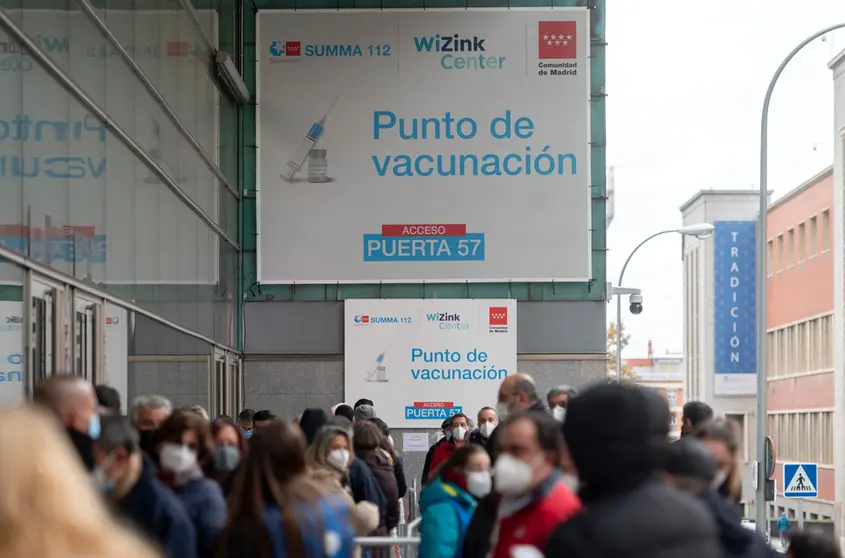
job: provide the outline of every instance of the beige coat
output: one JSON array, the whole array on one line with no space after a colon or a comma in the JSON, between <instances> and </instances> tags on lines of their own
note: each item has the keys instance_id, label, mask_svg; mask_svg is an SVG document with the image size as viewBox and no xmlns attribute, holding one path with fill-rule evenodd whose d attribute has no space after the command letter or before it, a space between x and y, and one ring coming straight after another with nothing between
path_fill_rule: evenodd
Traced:
<instances>
[{"instance_id":1,"label":"beige coat","mask_svg":"<svg viewBox=\"0 0 845 558\"><path fill-rule=\"evenodd\" d=\"M376 504L364 501L355 503L348 488L341 485L340 474L333 470L322 468L311 468L310 473L311 477L330 493L338 495L348 502L350 523L358 536L363 536L375 530L379 524L379 511Z\"/></svg>"}]
</instances>

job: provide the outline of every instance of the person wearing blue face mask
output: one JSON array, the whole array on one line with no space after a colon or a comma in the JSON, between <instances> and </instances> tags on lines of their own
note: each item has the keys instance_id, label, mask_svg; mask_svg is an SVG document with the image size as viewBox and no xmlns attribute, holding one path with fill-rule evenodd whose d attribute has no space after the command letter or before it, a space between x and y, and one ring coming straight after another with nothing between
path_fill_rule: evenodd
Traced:
<instances>
[{"instance_id":1,"label":"person wearing blue face mask","mask_svg":"<svg viewBox=\"0 0 845 558\"><path fill-rule=\"evenodd\" d=\"M252 436L254 429L254 419L255 411L248 408L241 411L238 416L238 425L244 437L248 439Z\"/></svg>"},{"instance_id":2,"label":"person wearing blue face mask","mask_svg":"<svg viewBox=\"0 0 845 558\"><path fill-rule=\"evenodd\" d=\"M100 437L101 427L98 402L93 386L83 378L70 375L57 375L40 382L35 391L33 399L35 403L51 412L65 428L75 448L87 470L92 471L94 467L93 442Z\"/></svg>"}]
</instances>

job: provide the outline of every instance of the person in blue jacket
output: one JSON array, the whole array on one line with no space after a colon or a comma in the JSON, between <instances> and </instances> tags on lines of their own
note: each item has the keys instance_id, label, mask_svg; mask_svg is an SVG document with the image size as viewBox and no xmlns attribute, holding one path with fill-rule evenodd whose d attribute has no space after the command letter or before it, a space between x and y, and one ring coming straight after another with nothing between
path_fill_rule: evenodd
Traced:
<instances>
[{"instance_id":1,"label":"person in blue jacket","mask_svg":"<svg viewBox=\"0 0 845 558\"><path fill-rule=\"evenodd\" d=\"M420 544L419 558L452 558L461 556L464 537L477 502L491 491L492 484L490 456L481 445L467 444L454 452L433 475L433 479L423 490L420 500L420 510L422 518L420 529L421 544Z\"/></svg>"},{"instance_id":2,"label":"person in blue jacket","mask_svg":"<svg viewBox=\"0 0 845 558\"><path fill-rule=\"evenodd\" d=\"M777 522L777 527L780 535L780 539L782 543L786 543L786 535L788 531L790 526L790 522L785 511L781 516Z\"/></svg>"},{"instance_id":3,"label":"person in blue jacket","mask_svg":"<svg viewBox=\"0 0 845 558\"><path fill-rule=\"evenodd\" d=\"M198 414L189 410L181 410L173 413L161 425L156 436L156 452L159 468L159 478L165 485L170 487L184 505L194 527L197 541L197 557L202 558L211 558L218 537L226 523L227 517L226 501L220 485L212 479L205 477L201 465L212 457L213 447L209 424Z\"/></svg>"},{"instance_id":4,"label":"person in blue jacket","mask_svg":"<svg viewBox=\"0 0 845 558\"><path fill-rule=\"evenodd\" d=\"M250 441L250 449L238 469L229 499L230 511L229 521L218 542L215 558L352 558L355 550L355 534L349 519L349 504L341 497L333 494L309 477L306 466L306 439L298 426L287 421L275 421L256 430Z\"/></svg>"}]
</instances>

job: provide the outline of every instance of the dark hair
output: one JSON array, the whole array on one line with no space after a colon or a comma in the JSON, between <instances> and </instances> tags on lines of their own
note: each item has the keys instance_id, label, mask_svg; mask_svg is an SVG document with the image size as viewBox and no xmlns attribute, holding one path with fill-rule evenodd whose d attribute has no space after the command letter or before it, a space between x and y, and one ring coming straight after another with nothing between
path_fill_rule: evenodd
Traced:
<instances>
[{"instance_id":1,"label":"dark hair","mask_svg":"<svg viewBox=\"0 0 845 558\"><path fill-rule=\"evenodd\" d=\"M308 535L301 527L297 517L311 517L301 504L312 505L322 496L323 490L306 475L306 442L302 431L295 425L287 421L275 421L265 427L258 429L250 440L250 450L238 468L229 498L229 521L218 542L218 556L228 556L229 545L239 539L245 529L250 539L255 541L259 550L258 555L267 558L273 556L273 546L264 519L264 511L267 503L276 503L282 516L285 552L289 556L307 556L305 541Z\"/></svg>"},{"instance_id":2,"label":"dark hair","mask_svg":"<svg viewBox=\"0 0 845 558\"><path fill-rule=\"evenodd\" d=\"M337 416L341 416L353 421L354 411L351 406L344 404L338 406L335 410L334 415Z\"/></svg>"},{"instance_id":3,"label":"dark hair","mask_svg":"<svg viewBox=\"0 0 845 558\"><path fill-rule=\"evenodd\" d=\"M95 391L98 402L99 405L117 414L121 414L121 402L120 393L114 388L110 386L102 384L95 386Z\"/></svg>"},{"instance_id":4,"label":"dark hair","mask_svg":"<svg viewBox=\"0 0 845 558\"><path fill-rule=\"evenodd\" d=\"M210 428L211 428L212 444L220 431L228 427L234 428L238 436L238 448L242 454L246 452L248 447L248 442L237 423L231 418L227 416L220 416L212 422Z\"/></svg>"},{"instance_id":5,"label":"dark hair","mask_svg":"<svg viewBox=\"0 0 845 558\"><path fill-rule=\"evenodd\" d=\"M255 412L253 416L253 421L273 421L277 419L276 415L272 411L268 410L260 410Z\"/></svg>"},{"instance_id":6,"label":"dark hair","mask_svg":"<svg viewBox=\"0 0 845 558\"><path fill-rule=\"evenodd\" d=\"M356 421L353 426L353 448L356 455L360 453L372 451L381 446L384 438L378 426L369 420L363 421Z\"/></svg>"},{"instance_id":7,"label":"dark hair","mask_svg":"<svg viewBox=\"0 0 845 558\"><path fill-rule=\"evenodd\" d=\"M128 418L116 415L104 415L101 419L101 433L96 442L97 446L102 450L109 453L122 449L126 450L128 454L133 454L139 451L138 441L139 437Z\"/></svg>"},{"instance_id":8,"label":"dark hair","mask_svg":"<svg viewBox=\"0 0 845 558\"><path fill-rule=\"evenodd\" d=\"M810 531L804 531L795 533L790 535L790 543L787 551L787 555L793 558L840 558L840 552L836 541L829 537L823 534Z\"/></svg>"},{"instance_id":9,"label":"dark hair","mask_svg":"<svg viewBox=\"0 0 845 558\"><path fill-rule=\"evenodd\" d=\"M238 415L238 421L254 421L255 410L247 408L241 411Z\"/></svg>"},{"instance_id":10,"label":"dark hair","mask_svg":"<svg viewBox=\"0 0 845 558\"><path fill-rule=\"evenodd\" d=\"M366 420L371 422L378 427L382 435L382 442L379 447L386 451L394 461L397 459L398 455L394 447L389 443L388 438L390 435L390 430L387 424L382 419L375 417Z\"/></svg>"},{"instance_id":11,"label":"dark hair","mask_svg":"<svg viewBox=\"0 0 845 558\"><path fill-rule=\"evenodd\" d=\"M450 423L450 428L453 423L454 423L454 419L462 417L466 420L468 425L469 425L470 421L469 417L460 411L459 413L455 413L451 418L452 420Z\"/></svg>"},{"instance_id":12,"label":"dark hair","mask_svg":"<svg viewBox=\"0 0 845 558\"><path fill-rule=\"evenodd\" d=\"M563 436L560 422L553 418L548 412L536 410L529 410L509 415L497 429L508 428L515 423L525 419L535 425L536 439L542 451L552 453L552 463L555 467L560 466L560 452L563 442Z\"/></svg>"},{"instance_id":13,"label":"dark hair","mask_svg":"<svg viewBox=\"0 0 845 558\"><path fill-rule=\"evenodd\" d=\"M466 467L469 460L474 454L487 452L484 448L477 444L469 443L454 451L446 461L442 463L430 474L429 479L433 479L439 477L446 471L457 469L462 470Z\"/></svg>"},{"instance_id":14,"label":"dark hair","mask_svg":"<svg viewBox=\"0 0 845 558\"><path fill-rule=\"evenodd\" d=\"M203 464L213 451L213 443L208 422L201 416L190 410L177 410L162 423L156 434L156 443L173 442L181 443L182 433L189 430L195 431L198 439L197 458L198 463Z\"/></svg>"},{"instance_id":15,"label":"dark hair","mask_svg":"<svg viewBox=\"0 0 845 558\"><path fill-rule=\"evenodd\" d=\"M691 424L692 428L696 428L705 422L712 419L714 415L713 409L705 403L698 401L690 401L683 405L683 420L689 420Z\"/></svg>"},{"instance_id":16,"label":"dark hair","mask_svg":"<svg viewBox=\"0 0 845 558\"><path fill-rule=\"evenodd\" d=\"M369 405L374 408L374 403L369 399L363 398L356 401L356 402L353 406L353 410L357 408L362 405Z\"/></svg>"}]
</instances>

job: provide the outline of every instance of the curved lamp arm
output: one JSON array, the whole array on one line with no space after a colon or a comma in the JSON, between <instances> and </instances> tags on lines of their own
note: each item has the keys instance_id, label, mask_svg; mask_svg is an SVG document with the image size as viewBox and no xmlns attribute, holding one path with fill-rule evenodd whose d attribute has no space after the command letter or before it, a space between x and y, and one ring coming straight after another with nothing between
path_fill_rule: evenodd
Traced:
<instances>
[{"instance_id":1,"label":"curved lamp arm","mask_svg":"<svg viewBox=\"0 0 845 558\"><path fill-rule=\"evenodd\" d=\"M677 228L658 232L648 237L636 246L632 252L628 256L621 270L617 286L621 286L623 277L627 266L636 252L645 244L654 238L661 235L678 232Z\"/></svg>"}]
</instances>

